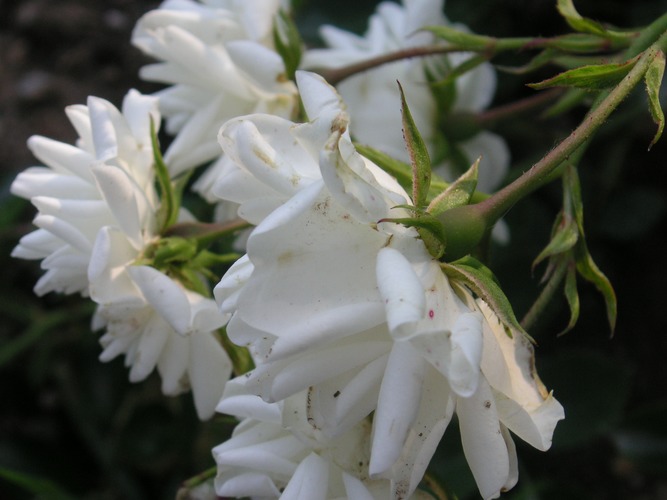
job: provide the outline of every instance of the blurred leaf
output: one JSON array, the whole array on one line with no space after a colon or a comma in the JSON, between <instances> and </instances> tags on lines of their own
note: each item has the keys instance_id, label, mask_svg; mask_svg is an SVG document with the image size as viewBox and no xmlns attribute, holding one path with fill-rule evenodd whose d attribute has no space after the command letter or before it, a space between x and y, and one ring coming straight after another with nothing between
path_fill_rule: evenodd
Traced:
<instances>
[{"instance_id":1,"label":"blurred leaf","mask_svg":"<svg viewBox=\"0 0 667 500\"><path fill-rule=\"evenodd\" d=\"M498 40L491 37L473 34L461 31L448 26L427 26L424 29L433 33L435 36L460 47L466 49L473 51L488 49L492 49Z\"/></svg>"},{"instance_id":2,"label":"blurred leaf","mask_svg":"<svg viewBox=\"0 0 667 500\"><path fill-rule=\"evenodd\" d=\"M298 68L301 60L303 43L298 29L290 15L282 9L274 17L273 36L274 42L277 52L282 58L285 66L287 78L294 80L295 72Z\"/></svg>"},{"instance_id":3,"label":"blurred leaf","mask_svg":"<svg viewBox=\"0 0 667 500\"><path fill-rule=\"evenodd\" d=\"M450 112L456 100L457 93L455 80L448 83L443 82L444 77L452 70L447 57L440 57L438 58L427 58L425 61L425 74L430 86L432 94L437 104L437 109L440 116L443 116Z\"/></svg>"},{"instance_id":4,"label":"blurred leaf","mask_svg":"<svg viewBox=\"0 0 667 500\"><path fill-rule=\"evenodd\" d=\"M154 161L153 165L155 170L160 197L160 204L156 218L158 222L158 230L160 233L176 222L180 206L177 199L170 177L167 167L163 160L157 135L157 127L151 116L150 125L150 130Z\"/></svg>"},{"instance_id":5,"label":"blurred leaf","mask_svg":"<svg viewBox=\"0 0 667 500\"><path fill-rule=\"evenodd\" d=\"M55 483L47 479L43 478L37 476L0 467L0 478L14 484L38 497L45 498L51 500L75 500L76 497L67 492Z\"/></svg>"},{"instance_id":6,"label":"blurred leaf","mask_svg":"<svg viewBox=\"0 0 667 500\"><path fill-rule=\"evenodd\" d=\"M569 26L578 32L589 33L608 38L625 38L629 35L623 33L615 32L607 30L599 23L590 19L582 17L577 11L573 4L572 0L557 0L557 8L559 12L565 19Z\"/></svg>"},{"instance_id":7,"label":"blurred leaf","mask_svg":"<svg viewBox=\"0 0 667 500\"><path fill-rule=\"evenodd\" d=\"M626 62L584 66L563 72L549 79L536 83L526 84L531 88L539 90L554 87L569 87L590 90L602 90L615 86L627 75L637 62L637 58Z\"/></svg>"},{"instance_id":8,"label":"blurred leaf","mask_svg":"<svg viewBox=\"0 0 667 500\"><path fill-rule=\"evenodd\" d=\"M665 69L665 55L662 51L658 51L657 55L650 65L645 75L646 90L649 102L649 107L653 120L657 124L658 129L648 148L650 150L653 145L659 140L663 132L664 126L664 116L660 102L659 93Z\"/></svg>"},{"instance_id":9,"label":"blurred leaf","mask_svg":"<svg viewBox=\"0 0 667 500\"><path fill-rule=\"evenodd\" d=\"M32 314L35 319L26 330L17 337L6 343L0 346L0 369L9 363L40 340L45 334L53 332L56 328L62 324L72 320L72 311L55 311L45 315L41 315L36 311L32 310Z\"/></svg>"}]
</instances>

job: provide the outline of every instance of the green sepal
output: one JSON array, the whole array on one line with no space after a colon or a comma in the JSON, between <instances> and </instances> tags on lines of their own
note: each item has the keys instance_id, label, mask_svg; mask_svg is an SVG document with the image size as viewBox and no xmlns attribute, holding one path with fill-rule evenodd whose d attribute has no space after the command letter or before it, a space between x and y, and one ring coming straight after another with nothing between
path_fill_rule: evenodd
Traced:
<instances>
[{"instance_id":1,"label":"green sepal","mask_svg":"<svg viewBox=\"0 0 667 500\"><path fill-rule=\"evenodd\" d=\"M156 215L158 226L158 232L161 233L167 228L177 221L179 209L179 205L175 191L171 181L170 175L161 153L155 124L152 116L150 119L150 128L151 142L153 150L154 164L160 199L160 205Z\"/></svg>"},{"instance_id":2,"label":"green sepal","mask_svg":"<svg viewBox=\"0 0 667 500\"><path fill-rule=\"evenodd\" d=\"M536 83L526 84L532 88L538 90L555 87L569 87L590 90L603 90L615 86L627 75L637 62L638 57L622 63L614 63L598 65L592 65L584 66L563 72L551 78Z\"/></svg>"},{"instance_id":3,"label":"green sepal","mask_svg":"<svg viewBox=\"0 0 667 500\"><path fill-rule=\"evenodd\" d=\"M469 204L476 189L478 178L478 169L481 157L472 164L470 168L437 197L432 200L428 207L427 211L432 215L436 216L455 207Z\"/></svg>"},{"instance_id":4,"label":"green sepal","mask_svg":"<svg viewBox=\"0 0 667 500\"><path fill-rule=\"evenodd\" d=\"M425 212L419 211L416 217L396 218L388 218L382 219L377 223L388 222L395 223L403 225L407 227L414 227L418 232L424 242L427 249L434 259L438 259L444 254L446 245L446 237L442 223L436 218ZM409 206L413 211L415 207Z\"/></svg>"},{"instance_id":5,"label":"green sepal","mask_svg":"<svg viewBox=\"0 0 667 500\"><path fill-rule=\"evenodd\" d=\"M274 18L273 31L273 39L276 50L283 60L285 67L287 79L295 80L295 72L299 67L301 60L303 49L303 43L298 28L289 14L281 9Z\"/></svg>"},{"instance_id":6,"label":"green sepal","mask_svg":"<svg viewBox=\"0 0 667 500\"><path fill-rule=\"evenodd\" d=\"M187 262L193 259L197 253L197 243L193 240L175 236L170 237L161 238L157 243L153 249L152 257L153 263L153 267L160 269L164 268L167 264L175 262Z\"/></svg>"},{"instance_id":7,"label":"green sepal","mask_svg":"<svg viewBox=\"0 0 667 500\"><path fill-rule=\"evenodd\" d=\"M580 305L577 287L577 274L576 267L568 263L563 263L569 267L566 272L564 290L564 294L566 298L570 312L570 318L567 325L564 330L559 333L558 336L563 335L571 330L577 323L580 313Z\"/></svg>"},{"instance_id":8,"label":"green sepal","mask_svg":"<svg viewBox=\"0 0 667 500\"><path fill-rule=\"evenodd\" d=\"M650 113L654 121L658 127L657 131L649 145L648 150L659 140L663 132L665 121L663 112L661 107L659 93L665 69L665 53L658 50L656 56L650 64L644 77L645 81Z\"/></svg>"},{"instance_id":9,"label":"green sepal","mask_svg":"<svg viewBox=\"0 0 667 500\"><path fill-rule=\"evenodd\" d=\"M611 39L625 39L630 37L630 34L607 30L606 28L599 23L590 19L582 17L575 8L572 0L557 0L557 8L570 27L576 31L583 33L588 33Z\"/></svg>"},{"instance_id":10,"label":"green sepal","mask_svg":"<svg viewBox=\"0 0 667 500\"><path fill-rule=\"evenodd\" d=\"M547 245L534 260L532 264L533 269L541 262L545 259L553 256L567 252L573 248L579 239L579 231L577 223L574 219L565 216L561 213L555 225L550 242Z\"/></svg>"},{"instance_id":11,"label":"green sepal","mask_svg":"<svg viewBox=\"0 0 667 500\"><path fill-rule=\"evenodd\" d=\"M608 322L613 336L617 315L617 301L615 292L611 283L604 273L598 268L589 252L585 242L583 238L577 246L576 253L576 264L577 270L582 277L595 286L602 295L605 301Z\"/></svg>"},{"instance_id":12,"label":"green sepal","mask_svg":"<svg viewBox=\"0 0 667 500\"><path fill-rule=\"evenodd\" d=\"M564 205L576 222L579 233L579 239L573 250L577 270L582 277L594 285L604 297L607 313L607 318L613 335L615 327L617 312L617 302L615 293L610 281L597 266L589 252L585 239L583 205L580 182L577 170L574 166L568 166L563 173Z\"/></svg>"},{"instance_id":13,"label":"green sepal","mask_svg":"<svg viewBox=\"0 0 667 500\"><path fill-rule=\"evenodd\" d=\"M415 206L422 207L426 205L429 191L431 176L431 162L427 147L414 121L409 109L402 86L398 83L401 99L402 121L404 139L410 156L412 169L412 200Z\"/></svg>"},{"instance_id":14,"label":"green sepal","mask_svg":"<svg viewBox=\"0 0 667 500\"><path fill-rule=\"evenodd\" d=\"M451 280L460 282L468 288L486 303L493 311L504 326L508 336L512 337L516 334L523 335L534 342L530 336L521 326L517 320L510 303L490 269L472 257L469 256L450 263L441 263L440 265L444 272Z\"/></svg>"}]
</instances>

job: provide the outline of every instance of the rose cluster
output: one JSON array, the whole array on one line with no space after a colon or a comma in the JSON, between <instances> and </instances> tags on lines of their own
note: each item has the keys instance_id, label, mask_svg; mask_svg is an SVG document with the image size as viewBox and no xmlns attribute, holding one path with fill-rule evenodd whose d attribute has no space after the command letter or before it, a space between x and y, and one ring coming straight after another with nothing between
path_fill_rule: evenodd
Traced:
<instances>
[{"instance_id":1,"label":"rose cluster","mask_svg":"<svg viewBox=\"0 0 667 500\"><path fill-rule=\"evenodd\" d=\"M445 70L466 60L467 54L436 55L397 61L354 75L331 87L322 75L390 52L437 43L422 26L446 23L441 0L414 0L380 4L364 37L326 26L321 31L326 48L304 50L294 81L290 80L274 26L289 5L278 0L168 0L138 21L132 43L158 61L141 69L143 78L169 85L151 97L130 90L121 109L92 96L86 106L71 106L66 111L80 139L72 146L33 136L28 145L44 165L27 169L13 182L12 193L30 200L39 211L33 222L39 228L21 239L13 256L40 260L45 271L34 292L79 293L98 304L92 327L103 330L101 361L124 354L133 383L144 379L157 367L165 394L175 395L191 388L199 417L207 420L217 411L240 420L230 439L212 449L218 469L214 490L221 497L330 499L403 499L427 496L417 488L450 421L457 418L464 452L483 498L494 498L515 485L519 475L512 433L539 450L547 450L563 410L536 375L532 344L524 335L511 334L495 310L463 283L447 276L416 228L394 222L411 217L414 201L394 176L356 151L356 141L403 162L411 162L403 137L398 79L433 162L434 174L453 181L462 162L484 156L478 188L491 191L503 180L510 157L501 137L485 131L455 141L438 128L443 113L477 112L490 104L496 83L493 68L486 62L457 80L448 109L440 109L431 81ZM207 272L201 240L185 245L193 254L183 259L172 244L179 228L202 226L186 208L178 206L166 217L167 193L202 165L209 165L193 183L194 190L217 207L212 225L240 219L248 231L223 233L219 240L242 253L217 281ZM155 135L162 117L172 140L162 159ZM232 357L246 351L255 367L232 375Z\"/></svg>"}]
</instances>

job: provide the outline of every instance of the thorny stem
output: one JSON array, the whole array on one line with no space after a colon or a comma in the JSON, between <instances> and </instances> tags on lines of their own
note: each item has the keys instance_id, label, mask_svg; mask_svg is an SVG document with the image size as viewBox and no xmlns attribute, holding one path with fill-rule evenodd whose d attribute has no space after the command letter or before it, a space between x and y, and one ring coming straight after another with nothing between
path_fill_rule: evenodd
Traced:
<instances>
[{"instance_id":1,"label":"thorny stem","mask_svg":"<svg viewBox=\"0 0 667 500\"><path fill-rule=\"evenodd\" d=\"M419 57L456 52L460 52L466 50L458 46L449 45L451 46L426 46L404 49L364 60L358 63L335 69L319 70L320 75L324 77L326 81L335 86L344 80L354 75L380 66L385 64L415 57Z\"/></svg>"},{"instance_id":2,"label":"thorny stem","mask_svg":"<svg viewBox=\"0 0 667 500\"><path fill-rule=\"evenodd\" d=\"M470 35L478 42L473 45L456 44L423 46L404 49L364 60L344 67L332 69L316 68L314 69L333 86L354 75L380 66L385 64L415 57L421 57L458 52L474 52L484 55L490 59L500 52L515 50L538 50L551 47L560 49L565 52L582 53L587 53L613 50L626 46L635 34L629 33L621 40L611 40L594 38L590 40L569 40L563 37L541 38L522 37L512 38L496 38L484 36Z\"/></svg>"},{"instance_id":3,"label":"thorny stem","mask_svg":"<svg viewBox=\"0 0 667 500\"><path fill-rule=\"evenodd\" d=\"M552 150L542 159L516 180L485 200L475 205L470 205L469 208L477 213L489 227L500 218L518 201L545 184L552 179L551 173L560 166L562 162L568 160L571 154L591 137L594 132L601 126L616 108L641 81L650 65L658 55L660 50L667 44L667 32L665 32L656 43L644 52L634 67L618 85L591 111L577 128L556 147Z\"/></svg>"}]
</instances>

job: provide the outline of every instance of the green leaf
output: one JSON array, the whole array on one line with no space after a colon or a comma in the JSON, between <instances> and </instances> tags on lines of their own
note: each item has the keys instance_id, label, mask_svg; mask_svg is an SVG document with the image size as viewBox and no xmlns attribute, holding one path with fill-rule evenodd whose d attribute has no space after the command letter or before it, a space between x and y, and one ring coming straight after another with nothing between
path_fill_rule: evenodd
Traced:
<instances>
[{"instance_id":1,"label":"green leaf","mask_svg":"<svg viewBox=\"0 0 667 500\"><path fill-rule=\"evenodd\" d=\"M289 79L294 80L295 72L298 68L301 60L303 43L300 36L298 28L289 14L281 9L274 18L273 33L273 38L276 50L283 60L286 71L286 75Z\"/></svg>"},{"instance_id":2,"label":"green leaf","mask_svg":"<svg viewBox=\"0 0 667 500\"><path fill-rule=\"evenodd\" d=\"M428 207L427 211L436 216L445 211L455 207L469 204L477 185L478 173L478 168L481 158L480 156L473 164L470 168L444 191L438 196L432 200Z\"/></svg>"},{"instance_id":3,"label":"green leaf","mask_svg":"<svg viewBox=\"0 0 667 500\"><path fill-rule=\"evenodd\" d=\"M639 59L635 58L623 63L612 63L608 64L584 66L563 72L549 79L536 83L526 84L530 87L537 90L554 87L570 87L588 90L603 90L617 85L630 71Z\"/></svg>"},{"instance_id":4,"label":"green leaf","mask_svg":"<svg viewBox=\"0 0 667 500\"><path fill-rule=\"evenodd\" d=\"M650 150L655 143L659 140L663 132L665 120L663 112L660 103L659 93L665 69L665 55L663 51L658 51L656 56L650 64L645 75L646 90L648 95L649 107L653 120L657 124L658 129L648 148Z\"/></svg>"},{"instance_id":5,"label":"green leaf","mask_svg":"<svg viewBox=\"0 0 667 500\"><path fill-rule=\"evenodd\" d=\"M488 50L492 50L497 43L497 39L491 37L473 34L460 31L448 26L428 26L423 29L432 32L435 36L461 48L473 51Z\"/></svg>"},{"instance_id":6,"label":"green leaf","mask_svg":"<svg viewBox=\"0 0 667 500\"><path fill-rule=\"evenodd\" d=\"M467 257L451 263L440 263L441 267L448 277L465 285L479 297L486 302L498 317L505 327L506 331L510 337L516 334L524 335L533 342L533 340L518 322L508 299L497 282L490 269L472 257Z\"/></svg>"},{"instance_id":7,"label":"green leaf","mask_svg":"<svg viewBox=\"0 0 667 500\"><path fill-rule=\"evenodd\" d=\"M581 276L589 282L593 284L603 296L605 301L608 322L613 336L615 328L617 313L617 300L613 287L608 279L597 266L591 256L583 239L577 244L576 259L576 263L577 269Z\"/></svg>"},{"instance_id":8,"label":"green leaf","mask_svg":"<svg viewBox=\"0 0 667 500\"><path fill-rule=\"evenodd\" d=\"M589 33L605 37L610 36L610 33L598 22L582 17L577 11L573 4L572 0L557 0L557 8L559 12L565 19L568 24L576 31L585 33Z\"/></svg>"},{"instance_id":9,"label":"green leaf","mask_svg":"<svg viewBox=\"0 0 667 500\"><path fill-rule=\"evenodd\" d=\"M555 228L550 241L547 245L533 261L532 266L534 268L545 259L556 255L565 253L573 248L579 239L579 233L576 221L570 218L565 218L561 217L561 221L557 223L558 227Z\"/></svg>"},{"instance_id":10,"label":"green leaf","mask_svg":"<svg viewBox=\"0 0 667 500\"><path fill-rule=\"evenodd\" d=\"M47 498L50 500L74 500L76 497L67 492L55 483L47 479L33 475L1 467L0 468L0 478L1 478L23 489L40 498Z\"/></svg>"},{"instance_id":11,"label":"green leaf","mask_svg":"<svg viewBox=\"0 0 667 500\"><path fill-rule=\"evenodd\" d=\"M166 164L164 162L160 149L155 123L151 116L150 125L151 141L153 150L154 160L154 165L160 196L160 206L157 214L158 228L160 233L177 221L179 208L174 190Z\"/></svg>"},{"instance_id":12,"label":"green leaf","mask_svg":"<svg viewBox=\"0 0 667 500\"><path fill-rule=\"evenodd\" d=\"M568 266L565 281L564 292L570 312L570 318L568 324L565 329L558 334L559 337L571 330L577 323L580 312L580 303L577 288L576 267L567 263L562 264Z\"/></svg>"},{"instance_id":13,"label":"green leaf","mask_svg":"<svg viewBox=\"0 0 667 500\"><path fill-rule=\"evenodd\" d=\"M428 151L425 143L417 128L409 109L402 87L398 82L401 97L403 136L411 159L412 173L412 199L415 206L422 207L426 205L430 185L431 169L431 163Z\"/></svg>"}]
</instances>

